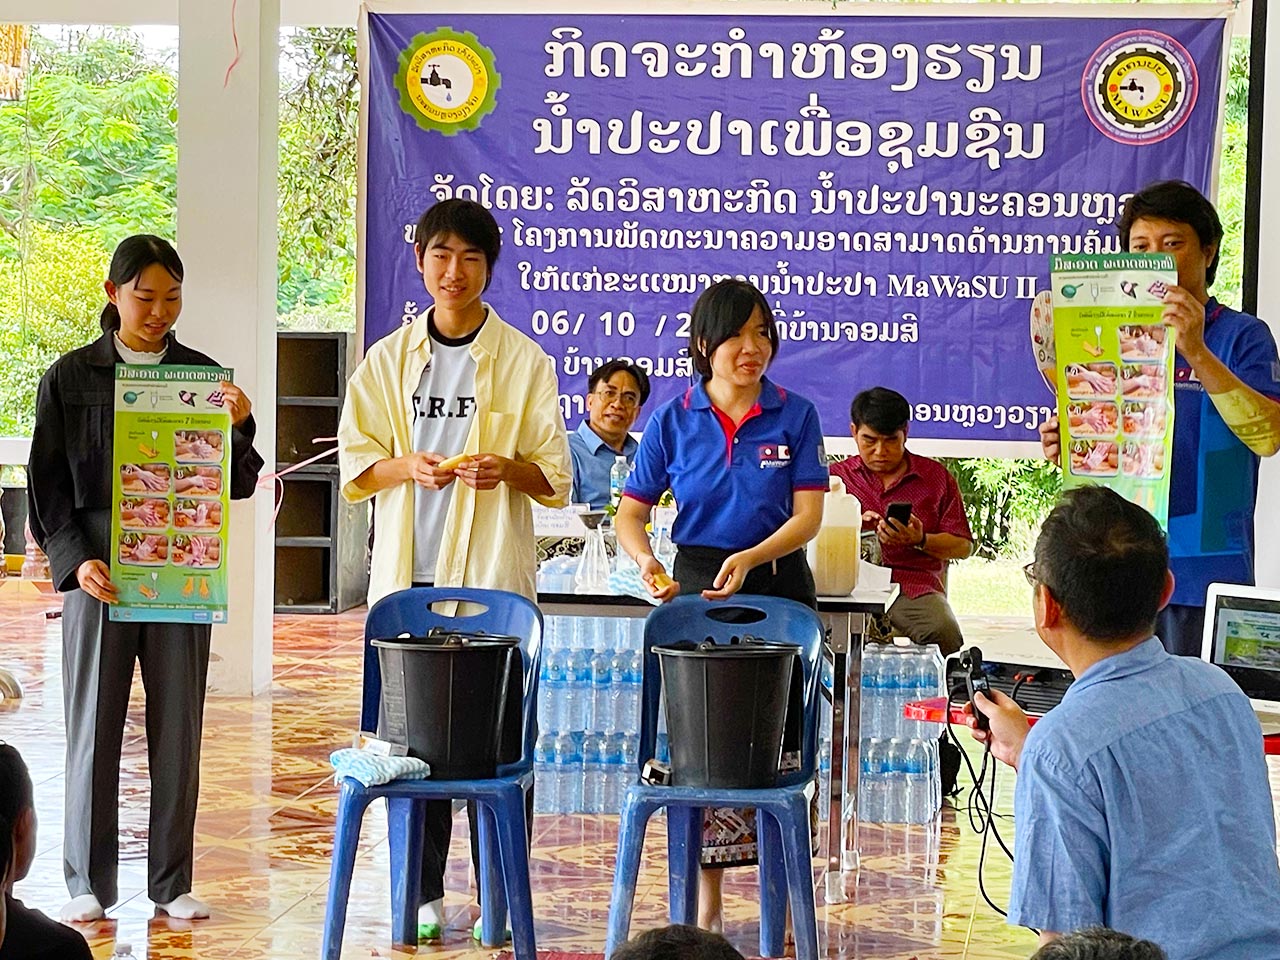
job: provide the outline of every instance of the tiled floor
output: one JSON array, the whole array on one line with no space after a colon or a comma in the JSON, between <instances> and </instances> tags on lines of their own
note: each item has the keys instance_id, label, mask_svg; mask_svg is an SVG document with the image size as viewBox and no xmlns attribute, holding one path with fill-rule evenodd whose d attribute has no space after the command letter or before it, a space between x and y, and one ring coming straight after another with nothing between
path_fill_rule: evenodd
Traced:
<instances>
[{"instance_id":1,"label":"tiled floor","mask_svg":"<svg viewBox=\"0 0 1280 960\"><path fill-rule=\"evenodd\" d=\"M318 956L336 801L326 758L332 749L349 743L359 701L361 613L341 617L277 617L274 684L269 698L211 700L206 707L200 808L196 841L195 892L213 905L213 918L191 924L157 916L145 893L147 764L138 681L126 731L121 787L120 898L106 921L83 927L97 958L110 957L116 943L129 943L136 958L297 958ZM870 827L864 835L862 869L846 881L849 903L819 907L819 934L827 956L853 958L1026 958L1035 943L1030 932L1009 928L976 894L979 843L963 813L947 810L935 838L897 828ZM38 857L30 876L16 887L19 898L53 915L66 898L60 859L63 745L58 622L43 615L58 602L12 581L0 588L0 664L18 674L26 692L22 702L0 704L0 737L19 746L32 770L41 825ZM616 835L616 817L540 816L535 824L532 872L539 947L550 951L602 951ZM348 917L344 958L405 957L413 951L391 945L385 817L373 807L366 819ZM468 937L474 914L469 891L464 816L455 828L445 944L417 951L438 958L489 956ZM653 822L639 889L633 931L664 923L666 891L661 821ZM727 883L726 934L747 956L757 954L753 873L735 870ZM1008 899L1009 868L998 851L987 850L986 889L998 903ZM1001 779L1001 810L1009 811L1012 776Z\"/></svg>"}]
</instances>

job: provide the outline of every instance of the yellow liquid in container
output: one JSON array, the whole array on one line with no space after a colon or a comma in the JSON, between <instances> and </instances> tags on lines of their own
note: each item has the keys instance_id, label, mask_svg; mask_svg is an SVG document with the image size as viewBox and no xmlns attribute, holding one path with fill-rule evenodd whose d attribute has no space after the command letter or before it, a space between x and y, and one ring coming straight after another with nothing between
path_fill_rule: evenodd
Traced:
<instances>
[{"instance_id":1,"label":"yellow liquid in container","mask_svg":"<svg viewBox=\"0 0 1280 960\"><path fill-rule=\"evenodd\" d=\"M861 527L861 505L856 497L845 492L843 482L837 477L831 477L829 491L826 495L822 525L818 534L807 546L807 559L814 576L817 596L845 597L854 590L857 584Z\"/></svg>"},{"instance_id":2,"label":"yellow liquid in container","mask_svg":"<svg viewBox=\"0 0 1280 960\"><path fill-rule=\"evenodd\" d=\"M817 594L821 596L845 596L855 589L857 582L859 551L858 531L843 527L823 527L809 547L810 564L814 575Z\"/></svg>"}]
</instances>

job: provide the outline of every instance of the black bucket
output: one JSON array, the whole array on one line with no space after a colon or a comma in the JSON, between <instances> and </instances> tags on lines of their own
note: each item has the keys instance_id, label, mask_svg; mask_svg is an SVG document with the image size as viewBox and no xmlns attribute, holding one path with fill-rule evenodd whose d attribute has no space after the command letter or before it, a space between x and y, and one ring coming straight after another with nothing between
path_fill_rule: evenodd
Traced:
<instances>
[{"instance_id":1,"label":"black bucket","mask_svg":"<svg viewBox=\"0 0 1280 960\"><path fill-rule=\"evenodd\" d=\"M661 668L673 785L741 789L772 787L776 784L785 723L791 698L793 668L797 667L800 648L791 644L756 641L718 644L709 641L698 644L686 642L653 647Z\"/></svg>"},{"instance_id":2,"label":"black bucket","mask_svg":"<svg viewBox=\"0 0 1280 960\"><path fill-rule=\"evenodd\" d=\"M512 688L520 690L522 674L518 638L432 630L427 636L371 640L378 652L382 685L379 715L379 738L407 746L409 754L430 763L430 777L437 780L492 779L500 762ZM517 724L520 699L515 697Z\"/></svg>"}]
</instances>

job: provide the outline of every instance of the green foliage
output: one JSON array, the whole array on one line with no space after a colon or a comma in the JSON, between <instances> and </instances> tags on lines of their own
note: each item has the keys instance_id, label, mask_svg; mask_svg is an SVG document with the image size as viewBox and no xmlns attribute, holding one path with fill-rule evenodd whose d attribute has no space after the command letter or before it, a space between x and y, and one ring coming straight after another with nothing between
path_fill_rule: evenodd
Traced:
<instances>
[{"instance_id":1,"label":"green foliage","mask_svg":"<svg viewBox=\"0 0 1280 960\"><path fill-rule=\"evenodd\" d=\"M1037 526L1056 500L1061 490L1061 472L1056 466L1042 459L943 458L942 462L957 480L974 537L975 554L989 559L1015 552L1025 546L1020 541L1030 527Z\"/></svg>"},{"instance_id":2,"label":"green foliage","mask_svg":"<svg viewBox=\"0 0 1280 960\"><path fill-rule=\"evenodd\" d=\"M345 318L341 326L322 329L354 329L355 225L359 93L356 68L355 31L350 28L306 28L292 32L282 48L282 83L280 108L279 209L280 263L278 305L280 313L290 317L317 305L327 305L326 319Z\"/></svg>"},{"instance_id":3,"label":"green foliage","mask_svg":"<svg viewBox=\"0 0 1280 960\"><path fill-rule=\"evenodd\" d=\"M0 257L19 256L24 222L38 222L57 230L95 229L110 242L138 230L172 236L176 225L176 79L166 66L149 60L135 36L125 31L109 31L101 35L80 32L64 48L37 34L33 38L33 69L23 102L0 105L0 182L8 186L0 195Z\"/></svg>"},{"instance_id":4,"label":"green foliage","mask_svg":"<svg viewBox=\"0 0 1280 960\"><path fill-rule=\"evenodd\" d=\"M40 224L31 224L27 231L25 270L16 260L0 257L0 364L4 372L4 388L0 393L0 436L29 436L34 420L34 398L38 381L50 364L64 353L94 340L100 332L97 320L105 301L102 285L110 255L96 230L52 229Z\"/></svg>"}]
</instances>

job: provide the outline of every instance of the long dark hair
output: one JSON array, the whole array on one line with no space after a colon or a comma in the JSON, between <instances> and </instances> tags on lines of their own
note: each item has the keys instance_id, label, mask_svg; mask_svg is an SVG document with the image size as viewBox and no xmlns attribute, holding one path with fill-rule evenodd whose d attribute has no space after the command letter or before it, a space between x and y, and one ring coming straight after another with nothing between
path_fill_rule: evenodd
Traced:
<instances>
[{"instance_id":1,"label":"long dark hair","mask_svg":"<svg viewBox=\"0 0 1280 960\"><path fill-rule=\"evenodd\" d=\"M145 269L154 264L160 264L179 283L183 282L184 270L182 262L173 246L165 239L154 235L141 234L127 237L116 247L110 265L107 279L118 288L135 280ZM103 332L109 332L119 329L121 322L119 311L114 303L108 302L101 313L100 322Z\"/></svg>"}]
</instances>

